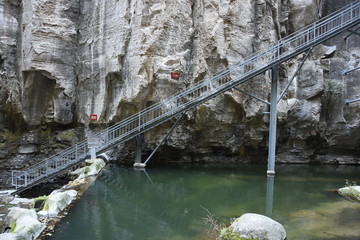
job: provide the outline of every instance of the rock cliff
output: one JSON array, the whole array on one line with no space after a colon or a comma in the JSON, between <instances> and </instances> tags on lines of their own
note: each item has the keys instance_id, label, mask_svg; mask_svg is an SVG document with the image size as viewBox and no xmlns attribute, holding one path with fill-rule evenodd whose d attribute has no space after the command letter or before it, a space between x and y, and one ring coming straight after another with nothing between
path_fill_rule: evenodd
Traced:
<instances>
[{"instance_id":1,"label":"rock cliff","mask_svg":"<svg viewBox=\"0 0 360 240\"><path fill-rule=\"evenodd\" d=\"M14 161L12 157L17 154L52 154L65 145L63 141L51 136L65 130L75 132L78 138L83 138L88 129L98 129L112 124L229 66L240 61L249 54L264 49L272 43L345 5L352 1L320 0L171 0L166 1L108 0L0 0L0 124L2 128L0 140L0 157L2 166L22 168L25 164L22 160ZM355 164L360 163L358 148L360 143L359 125L360 105L356 103L345 105L345 100L357 99L360 80L358 73L341 74L342 70L358 67L360 53L359 36L354 34L345 40L346 32L315 48L279 104L278 113L278 140L277 161L282 162L309 162ZM262 113L269 110L266 105L234 89L190 111L160 151L163 159L173 158L176 153L178 161L265 161L268 137L268 117ZM269 99L270 73L265 73L242 85L243 89L263 99ZM303 54L281 65L279 91L284 88L303 58ZM145 134L145 152L155 147L168 129L171 121ZM99 119L96 123L90 123L90 114L97 114ZM170 72L180 73L180 80L170 78ZM50 142L54 144L48 148L40 147ZM27 142L23 139L28 137L33 141Z\"/></svg>"}]
</instances>

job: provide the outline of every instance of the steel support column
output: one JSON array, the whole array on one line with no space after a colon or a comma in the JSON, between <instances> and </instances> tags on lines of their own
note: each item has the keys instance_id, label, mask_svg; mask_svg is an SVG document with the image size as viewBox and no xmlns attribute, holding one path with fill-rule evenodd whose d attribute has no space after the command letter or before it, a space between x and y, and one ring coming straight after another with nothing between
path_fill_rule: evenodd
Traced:
<instances>
[{"instance_id":1,"label":"steel support column","mask_svg":"<svg viewBox=\"0 0 360 240\"><path fill-rule=\"evenodd\" d=\"M142 147L144 137L143 134L140 134L136 136L136 142L135 159L135 163L141 163Z\"/></svg>"},{"instance_id":2,"label":"steel support column","mask_svg":"<svg viewBox=\"0 0 360 240\"><path fill-rule=\"evenodd\" d=\"M92 147L90 148L90 152L91 160L97 159L96 158L96 147Z\"/></svg>"},{"instance_id":3,"label":"steel support column","mask_svg":"<svg viewBox=\"0 0 360 240\"><path fill-rule=\"evenodd\" d=\"M267 174L270 175L275 175L275 161L276 139L276 134L277 128L276 130L277 120L277 93L278 71L278 65L277 65L273 67L272 68L272 75L271 86L270 117L269 138L268 159L268 165Z\"/></svg>"}]
</instances>

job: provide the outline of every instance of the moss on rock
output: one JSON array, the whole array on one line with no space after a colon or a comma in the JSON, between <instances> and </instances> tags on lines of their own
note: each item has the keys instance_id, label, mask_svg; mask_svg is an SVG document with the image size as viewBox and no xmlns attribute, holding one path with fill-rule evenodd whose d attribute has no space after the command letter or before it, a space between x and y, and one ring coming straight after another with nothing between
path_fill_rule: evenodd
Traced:
<instances>
[{"instance_id":1,"label":"moss on rock","mask_svg":"<svg viewBox=\"0 0 360 240\"><path fill-rule=\"evenodd\" d=\"M251 238L247 238L241 237L239 233L234 232L230 226L229 228L225 228L221 230L220 236L219 239L222 240L256 240L258 239Z\"/></svg>"}]
</instances>

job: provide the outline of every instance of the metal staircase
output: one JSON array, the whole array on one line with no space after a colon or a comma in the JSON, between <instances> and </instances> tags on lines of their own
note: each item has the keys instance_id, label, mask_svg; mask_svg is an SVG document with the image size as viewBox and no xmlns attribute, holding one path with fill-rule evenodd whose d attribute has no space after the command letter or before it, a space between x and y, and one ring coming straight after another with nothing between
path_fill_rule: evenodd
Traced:
<instances>
[{"instance_id":1,"label":"metal staircase","mask_svg":"<svg viewBox=\"0 0 360 240\"><path fill-rule=\"evenodd\" d=\"M114 125L104 130L95 136L101 141L96 150L99 153L104 152L115 146L151 129L160 124L180 114L185 111L195 107L216 96L245 82L250 79L291 58L306 51L311 48L360 23L360 1L358 0L299 31L277 42L264 51L260 51L251 55L235 65L225 69L212 77L198 82L186 89L176 94L171 96L159 103L153 105ZM21 191L57 175L66 170L82 162L89 154L88 141L83 141L23 171L12 171L12 184L19 191Z\"/></svg>"}]
</instances>

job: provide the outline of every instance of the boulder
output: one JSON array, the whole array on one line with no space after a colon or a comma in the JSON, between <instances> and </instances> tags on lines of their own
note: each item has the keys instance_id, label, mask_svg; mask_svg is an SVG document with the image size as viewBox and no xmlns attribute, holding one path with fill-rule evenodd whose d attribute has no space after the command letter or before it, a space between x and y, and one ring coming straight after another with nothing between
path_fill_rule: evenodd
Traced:
<instances>
[{"instance_id":1,"label":"boulder","mask_svg":"<svg viewBox=\"0 0 360 240\"><path fill-rule=\"evenodd\" d=\"M338 191L339 194L350 200L355 201L359 201L360 203L360 186L347 186L349 187L340 188Z\"/></svg>"},{"instance_id":2,"label":"boulder","mask_svg":"<svg viewBox=\"0 0 360 240\"><path fill-rule=\"evenodd\" d=\"M18 153L21 154L29 154L38 153L39 151L38 147L35 145L31 144L27 144L25 145L21 145L18 150Z\"/></svg>"},{"instance_id":3,"label":"boulder","mask_svg":"<svg viewBox=\"0 0 360 240\"><path fill-rule=\"evenodd\" d=\"M12 207L10 210L6 218L6 222L11 228L11 233L6 233L4 237L4 235L0 235L0 239L36 239L45 228L45 225L37 220L37 216L34 209L25 209L17 207Z\"/></svg>"},{"instance_id":4,"label":"boulder","mask_svg":"<svg viewBox=\"0 0 360 240\"><path fill-rule=\"evenodd\" d=\"M12 233L3 233L1 234L0 235L0 240L18 240L18 236L16 234Z\"/></svg>"},{"instance_id":5,"label":"boulder","mask_svg":"<svg viewBox=\"0 0 360 240\"><path fill-rule=\"evenodd\" d=\"M95 159L88 159L84 161L89 164L91 165L80 168L72 172L71 171L71 175L78 175L77 180L82 179L82 178L94 175L97 175L103 168L106 164L104 160L99 158Z\"/></svg>"},{"instance_id":6,"label":"boulder","mask_svg":"<svg viewBox=\"0 0 360 240\"><path fill-rule=\"evenodd\" d=\"M55 137L58 142L63 142L71 144L74 144L78 142L79 140L74 129L70 129L70 130L63 131L57 134Z\"/></svg>"},{"instance_id":7,"label":"boulder","mask_svg":"<svg viewBox=\"0 0 360 240\"><path fill-rule=\"evenodd\" d=\"M233 222L229 228L224 229L221 233L221 239L226 240L244 240L248 239L255 240L286 240L286 233L284 227L279 223L275 221L270 218L259 214L247 213L238 218Z\"/></svg>"},{"instance_id":8,"label":"boulder","mask_svg":"<svg viewBox=\"0 0 360 240\"><path fill-rule=\"evenodd\" d=\"M45 202L45 204L43 210L38 212L38 215L50 217L56 216L62 211L74 200L77 195L77 191L73 190L62 191L54 190L48 197Z\"/></svg>"}]
</instances>

